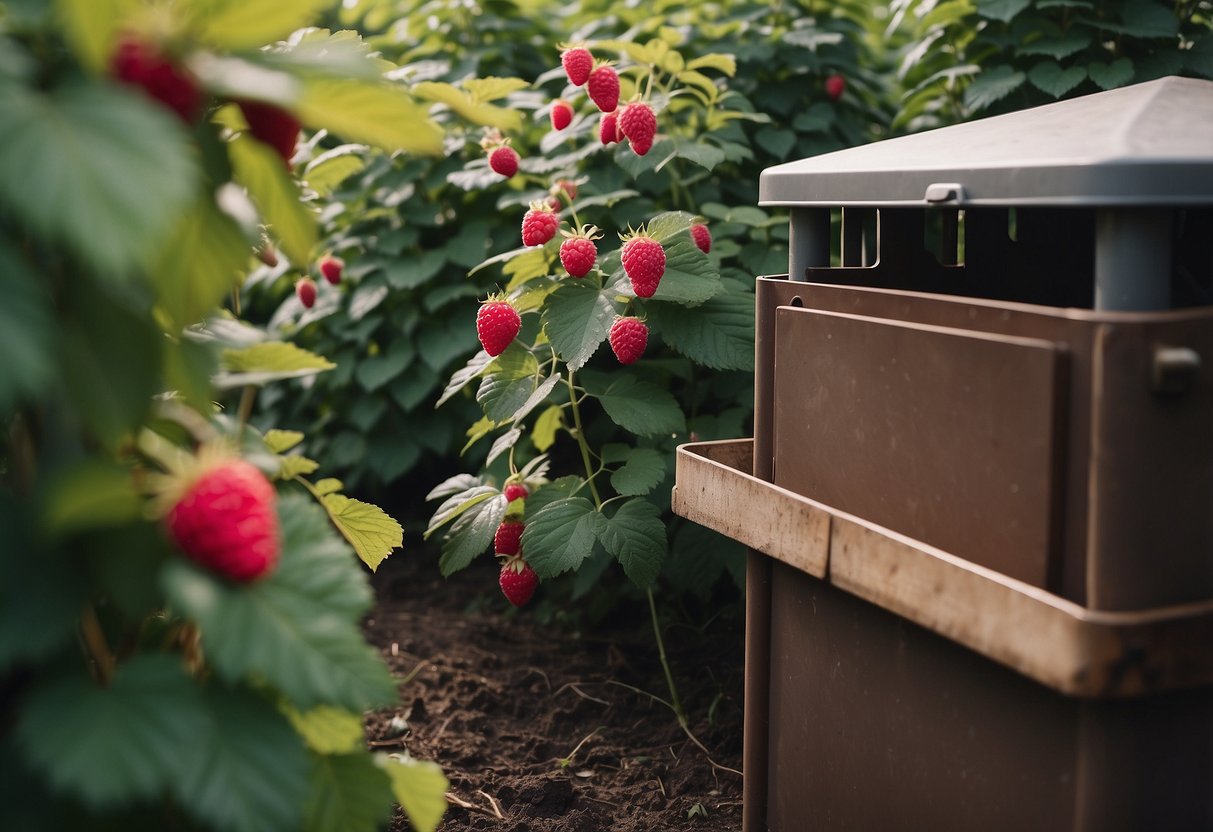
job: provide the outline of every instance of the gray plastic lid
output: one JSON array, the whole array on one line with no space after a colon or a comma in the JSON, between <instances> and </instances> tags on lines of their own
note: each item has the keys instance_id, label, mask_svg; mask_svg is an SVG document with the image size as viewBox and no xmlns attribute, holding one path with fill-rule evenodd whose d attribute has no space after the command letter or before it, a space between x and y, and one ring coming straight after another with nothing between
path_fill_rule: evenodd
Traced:
<instances>
[{"instance_id":1,"label":"gray plastic lid","mask_svg":"<svg viewBox=\"0 0 1213 832\"><path fill-rule=\"evenodd\" d=\"M1213 205L1213 81L1170 77L1021 111L820 155L766 169L760 176L759 204L766 206L1019 205L1100 206L1123 205Z\"/></svg>"}]
</instances>

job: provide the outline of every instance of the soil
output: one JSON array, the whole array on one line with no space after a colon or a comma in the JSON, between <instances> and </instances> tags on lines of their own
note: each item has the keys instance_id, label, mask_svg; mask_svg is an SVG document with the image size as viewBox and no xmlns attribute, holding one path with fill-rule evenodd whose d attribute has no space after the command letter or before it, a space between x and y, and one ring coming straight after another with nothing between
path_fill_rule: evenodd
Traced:
<instances>
[{"instance_id":1,"label":"soil","mask_svg":"<svg viewBox=\"0 0 1213 832\"><path fill-rule=\"evenodd\" d=\"M707 628L685 625L675 610L663 610L666 648L692 732L712 756L696 746L667 707L654 697L669 698L645 604L623 605L610 619L578 632L567 625L541 625L533 608L514 611L496 591L496 565L487 558L447 580L440 577L434 561L416 552L386 562L375 579L378 602L365 630L403 680L400 708L369 715L366 730L373 747L438 762L449 780L448 810L438 830L491 830L503 832L670 832L674 830L741 830L741 746L742 618L736 605L711 619ZM392 832L411 828L399 811Z\"/></svg>"}]
</instances>

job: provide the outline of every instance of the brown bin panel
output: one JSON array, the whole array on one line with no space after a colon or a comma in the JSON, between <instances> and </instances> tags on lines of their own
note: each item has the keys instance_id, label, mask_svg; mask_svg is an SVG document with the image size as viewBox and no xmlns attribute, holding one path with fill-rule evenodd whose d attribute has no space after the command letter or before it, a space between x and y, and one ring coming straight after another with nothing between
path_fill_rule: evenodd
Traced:
<instances>
[{"instance_id":1,"label":"brown bin panel","mask_svg":"<svg viewBox=\"0 0 1213 832\"><path fill-rule=\"evenodd\" d=\"M1127 610L1213 597L1213 320L1103 325L1099 327L1093 385L1092 453L1089 479L1093 486L1089 522L1091 554L1088 589L1089 605L1102 609ZM1174 393L1160 394L1153 391L1152 372L1156 347L1188 347L1203 363Z\"/></svg>"},{"instance_id":2,"label":"brown bin panel","mask_svg":"<svg viewBox=\"0 0 1213 832\"><path fill-rule=\"evenodd\" d=\"M780 308L776 315L774 450L776 484L1038 586L1048 585L1050 555L1057 547L1061 519L1056 469L1063 355L1052 342L796 308Z\"/></svg>"}]
</instances>

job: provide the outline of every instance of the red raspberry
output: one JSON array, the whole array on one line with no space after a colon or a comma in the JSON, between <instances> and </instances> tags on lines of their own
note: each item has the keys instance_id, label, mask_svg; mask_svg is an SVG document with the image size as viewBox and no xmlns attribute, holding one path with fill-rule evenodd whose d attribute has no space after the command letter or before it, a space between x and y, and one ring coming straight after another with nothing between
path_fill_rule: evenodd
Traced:
<instances>
[{"instance_id":1,"label":"red raspberry","mask_svg":"<svg viewBox=\"0 0 1213 832\"><path fill-rule=\"evenodd\" d=\"M599 131L600 140L603 145L607 145L620 140L620 136L617 123L618 112L611 112L602 114Z\"/></svg>"},{"instance_id":2,"label":"red raspberry","mask_svg":"<svg viewBox=\"0 0 1213 832\"><path fill-rule=\"evenodd\" d=\"M609 342L612 350L622 365L629 365L636 362L643 354L647 345L649 328L644 322L634 317L618 317L612 326L609 333Z\"/></svg>"},{"instance_id":3,"label":"red raspberry","mask_svg":"<svg viewBox=\"0 0 1213 832\"><path fill-rule=\"evenodd\" d=\"M341 282L344 265L344 261L340 258L330 255L325 255L318 261L318 268L323 277L332 285L337 285Z\"/></svg>"},{"instance_id":4,"label":"red raspberry","mask_svg":"<svg viewBox=\"0 0 1213 832\"><path fill-rule=\"evenodd\" d=\"M290 112L271 104L255 101L242 100L237 102L248 124L251 135L273 148L282 158L289 169L291 159L294 155L302 124Z\"/></svg>"},{"instance_id":5,"label":"red raspberry","mask_svg":"<svg viewBox=\"0 0 1213 832\"><path fill-rule=\"evenodd\" d=\"M833 74L828 77L825 82L825 91L832 101L836 101L842 96L845 90L845 80L840 74Z\"/></svg>"},{"instance_id":6,"label":"red raspberry","mask_svg":"<svg viewBox=\"0 0 1213 832\"><path fill-rule=\"evenodd\" d=\"M549 190L549 198L548 203L551 207L553 211L560 211L564 205L561 195L562 193L570 204L576 199L578 192L577 184L573 181L568 179L559 179L553 184Z\"/></svg>"},{"instance_id":7,"label":"red raspberry","mask_svg":"<svg viewBox=\"0 0 1213 832\"><path fill-rule=\"evenodd\" d=\"M623 110L618 120L618 131L628 139L634 152L640 156L645 155L652 147L657 125L655 116L649 105L642 102L634 102L627 105Z\"/></svg>"},{"instance_id":8,"label":"red raspberry","mask_svg":"<svg viewBox=\"0 0 1213 832\"><path fill-rule=\"evenodd\" d=\"M617 109L620 92L620 83L616 70L610 64L603 64L593 70L588 79L586 89L590 98L602 112L609 113Z\"/></svg>"},{"instance_id":9,"label":"red raspberry","mask_svg":"<svg viewBox=\"0 0 1213 832\"><path fill-rule=\"evenodd\" d=\"M315 283L310 277L303 277L296 282L295 287L295 291L299 300L305 308L312 308L315 303L317 295L317 288Z\"/></svg>"},{"instance_id":10,"label":"red raspberry","mask_svg":"<svg viewBox=\"0 0 1213 832\"><path fill-rule=\"evenodd\" d=\"M510 603L517 607L525 605L533 596L538 584L538 577L530 565L520 558L510 558L502 566L499 577L499 585L504 595Z\"/></svg>"},{"instance_id":11,"label":"red raspberry","mask_svg":"<svg viewBox=\"0 0 1213 832\"><path fill-rule=\"evenodd\" d=\"M529 491L525 485L520 483L513 483L507 485L504 490L504 495L509 503L519 499L523 499L529 495Z\"/></svg>"},{"instance_id":12,"label":"red raspberry","mask_svg":"<svg viewBox=\"0 0 1213 832\"><path fill-rule=\"evenodd\" d=\"M574 232L562 232L566 238L561 245L559 254L562 265L571 276L575 278L583 277L594 267L597 256L597 248L594 242L600 236L594 226L590 226L581 228Z\"/></svg>"},{"instance_id":13,"label":"red raspberry","mask_svg":"<svg viewBox=\"0 0 1213 832\"><path fill-rule=\"evenodd\" d=\"M585 84L591 73L593 66L593 58L589 50L583 47L574 47L564 51L561 56L561 62L569 80L573 85L579 87Z\"/></svg>"},{"instance_id":14,"label":"red raspberry","mask_svg":"<svg viewBox=\"0 0 1213 832\"><path fill-rule=\"evenodd\" d=\"M521 229L522 243L527 246L541 246L553 239L559 227L560 222L553 210L547 203L539 202L533 202L523 218Z\"/></svg>"},{"instance_id":15,"label":"red raspberry","mask_svg":"<svg viewBox=\"0 0 1213 832\"><path fill-rule=\"evenodd\" d=\"M210 464L186 489L165 517L167 530L175 545L192 560L207 569L234 581L252 581L272 570L279 558L280 542L275 489L261 471L241 458L231 458Z\"/></svg>"},{"instance_id":16,"label":"red raspberry","mask_svg":"<svg viewBox=\"0 0 1213 832\"><path fill-rule=\"evenodd\" d=\"M502 145L492 150L489 157L489 165L493 171L508 179L517 173L519 165L519 155L512 147Z\"/></svg>"},{"instance_id":17,"label":"red raspberry","mask_svg":"<svg viewBox=\"0 0 1213 832\"><path fill-rule=\"evenodd\" d=\"M524 524L518 521L506 520L500 524L494 535L494 552L499 555L517 556L521 550L521 539L524 529Z\"/></svg>"},{"instance_id":18,"label":"red raspberry","mask_svg":"<svg viewBox=\"0 0 1213 832\"><path fill-rule=\"evenodd\" d=\"M573 110L569 102L559 99L554 102L550 111L550 118L552 126L557 131L565 129L571 123L573 116Z\"/></svg>"},{"instance_id":19,"label":"red raspberry","mask_svg":"<svg viewBox=\"0 0 1213 832\"><path fill-rule=\"evenodd\" d=\"M666 258L664 250L658 241L641 231L626 238L621 251L622 264L636 295L643 298L652 297L656 290L665 270Z\"/></svg>"},{"instance_id":20,"label":"red raspberry","mask_svg":"<svg viewBox=\"0 0 1213 832\"><path fill-rule=\"evenodd\" d=\"M147 94L178 114L188 124L196 123L202 113L203 95L194 76L183 67L172 62L154 45L128 35L120 41L110 60L109 70L111 75L122 82L142 88Z\"/></svg>"},{"instance_id":21,"label":"red raspberry","mask_svg":"<svg viewBox=\"0 0 1213 832\"><path fill-rule=\"evenodd\" d=\"M507 300L491 298L480 307L476 323L478 337L485 351L491 356L498 356L505 350L518 334L521 324L520 315Z\"/></svg>"},{"instance_id":22,"label":"red raspberry","mask_svg":"<svg viewBox=\"0 0 1213 832\"><path fill-rule=\"evenodd\" d=\"M695 245L705 254L710 252L712 243L712 239L710 231L705 224L697 223L690 226L690 235Z\"/></svg>"}]
</instances>

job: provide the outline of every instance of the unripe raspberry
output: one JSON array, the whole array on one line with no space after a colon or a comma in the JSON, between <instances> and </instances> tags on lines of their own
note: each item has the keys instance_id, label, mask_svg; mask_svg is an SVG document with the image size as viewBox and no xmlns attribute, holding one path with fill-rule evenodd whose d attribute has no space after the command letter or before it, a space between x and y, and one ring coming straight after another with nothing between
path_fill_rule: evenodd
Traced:
<instances>
[{"instance_id":1,"label":"unripe raspberry","mask_svg":"<svg viewBox=\"0 0 1213 832\"><path fill-rule=\"evenodd\" d=\"M643 102L632 102L624 108L618 119L618 131L628 139L633 150L638 156L644 156L651 149L654 139L657 125L655 116L649 105Z\"/></svg>"},{"instance_id":2,"label":"unripe raspberry","mask_svg":"<svg viewBox=\"0 0 1213 832\"><path fill-rule=\"evenodd\" d=\"M617 72L611 64L602 64L592 71L588 79L586 88L589 97L602 112L612 112L617 108L620 92L620 84Z\"/></svg>"},{"instance_id":3,"label":"unripe raspberry","mask_svg":"<svg viewBox=\"0 0 1213 832\"><path fill-rule=\"evenodd\" d=\"M690 236L697 247L706 254L711 252L712 239L710 231L705 224L697 223L690 226Z\"/></svg>"},{"instance_id":4,"label":"unripe raspberry","mask_svg":"<svg viewBox=\"0 0 1213 832\"><path fill-rule=\"evenodd\" d=\"M612 350L622 365L629 365L637 361L643 354L647 345L649 327L642 321L633 317L618 317L612 326L609 333L609 342Z\"/></svg>"}]
</instances>

